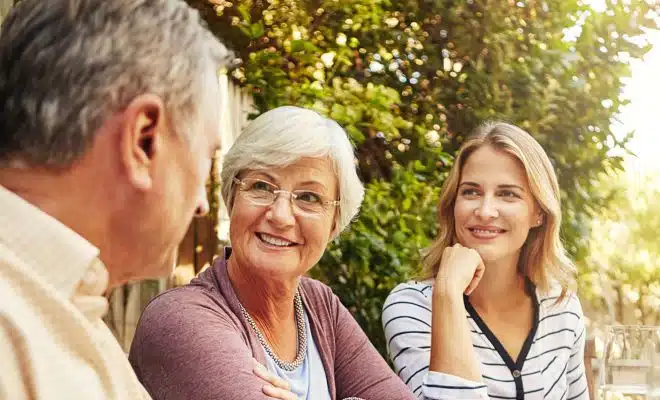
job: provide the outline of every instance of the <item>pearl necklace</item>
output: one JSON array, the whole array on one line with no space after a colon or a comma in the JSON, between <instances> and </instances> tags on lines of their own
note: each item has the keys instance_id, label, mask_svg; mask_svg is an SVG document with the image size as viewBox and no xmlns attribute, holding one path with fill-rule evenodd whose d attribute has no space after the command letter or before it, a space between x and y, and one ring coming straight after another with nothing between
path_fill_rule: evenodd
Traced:
<instances>
[{"instance_id":1,"label":"pearl necklace","mask_svg":"<svg viewBox=\"0 0 660 400\"><path fill-rule=\"evenodd\" d=\"M297 351L296 358L291 362L281 360L277 356L257 326L255 322L244 307L239 303L244 316L255 333L259 341L266 352L280 368L286 371L292 371L301 366L306 356L307 348L307 343L306 328L302 300L299 292L296 292L294 299L294 306L297 334Z\"/></svg>"}]
</instances>

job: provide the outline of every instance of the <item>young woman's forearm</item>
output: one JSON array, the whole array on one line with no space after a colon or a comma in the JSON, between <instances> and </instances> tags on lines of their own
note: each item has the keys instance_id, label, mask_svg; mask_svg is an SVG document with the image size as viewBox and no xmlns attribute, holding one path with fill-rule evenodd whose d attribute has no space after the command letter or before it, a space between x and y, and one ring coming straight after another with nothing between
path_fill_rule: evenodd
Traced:
<instances>
[{"instance_id":1,"label":"young woman's forearm","mask_svg":"<svg viewBox=\"0 0 660 400\"><path fill-rule=\"evenodd\" d=\"M449 374L473 381L481 382L481 375L478 361L474 353L471 339L472 335L465 316L466 312L463 301L462 293L452 294L441 291L434 291L433 295L432 316L432 334L429 370Z\"/></svg>"}]
</instances>

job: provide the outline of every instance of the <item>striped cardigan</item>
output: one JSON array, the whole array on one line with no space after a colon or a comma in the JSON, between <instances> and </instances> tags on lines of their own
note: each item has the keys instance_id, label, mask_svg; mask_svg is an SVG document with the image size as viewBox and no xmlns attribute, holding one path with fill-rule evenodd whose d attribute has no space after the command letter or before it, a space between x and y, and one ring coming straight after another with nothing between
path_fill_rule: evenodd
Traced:
<instances>
[{"instance_id":1,"label":"striped cardigan","mask_svg":"<svg viewBox=\"0 0 660 400\"><path fill-rule=\"evenodd\" d=\"M390 357L397 373L411 389L419 399L532 399L583 400L589 398L583 360L585 337L585 324L579 300L574 294L556 305L558 291L544 296L534 290L533 303L535 307L533 326L517 360L512 360L502 345L466 299L466 318L470 326L474 351L481 364L482 379L479 383L442 373L428 371L431 339L431 308L432 280L421 282L410 282L398 285L390 294L383 307L383 323Z\"/></svg>"}]
</instances>

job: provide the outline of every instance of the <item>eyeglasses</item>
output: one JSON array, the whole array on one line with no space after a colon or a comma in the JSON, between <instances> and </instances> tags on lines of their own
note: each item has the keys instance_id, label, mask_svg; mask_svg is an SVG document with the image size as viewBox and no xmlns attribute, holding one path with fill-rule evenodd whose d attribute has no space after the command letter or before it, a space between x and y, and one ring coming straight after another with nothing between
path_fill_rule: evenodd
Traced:
<instances>
[{"instance_id":1,"label":"eyeglasses","mask_svg":"<svg viewBox=\"0 0 660 400\"><path fill-rule=\"evenodd\" d=\"M312 191L306 190L299 190L291 191L283 190L274 184L263 180L251 178L241 179L233 178L233 182L237 184L243 196L253 204L263 206L271 206L280 194L288 194L293 207L293 212L301 216L316 217L326 215L336 206L340 204L340 200L328 200L322 195Z\"/></svg>"}]
</instances>

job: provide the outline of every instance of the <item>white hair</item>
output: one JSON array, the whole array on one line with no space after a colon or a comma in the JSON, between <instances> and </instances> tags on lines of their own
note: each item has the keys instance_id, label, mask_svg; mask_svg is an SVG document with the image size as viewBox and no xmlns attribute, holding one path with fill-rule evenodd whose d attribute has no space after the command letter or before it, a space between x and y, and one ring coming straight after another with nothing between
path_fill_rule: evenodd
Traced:
<instances>
[{"instance_id":1,"label":"white hair","mask_svg":"<svg viewBox=\"0 0 660 400\"><path fill-rule=\"evenodd\" d=\"M222 184L222 197L230 213L233 205L234 187L233 178L237 176L244 170L266 169L291 165L303 157L312 157L316 158L327 157L332 161L339 188L339 210L336 221L339 232L345 228L357 214L364 196L364 188L357 174L355 163L354 150L345 131L334 121L324 117L314 111L294 106L284 106L266 112L251 122L237 139L225 157L221 174Z\"/></svg>"}]
</instances>

